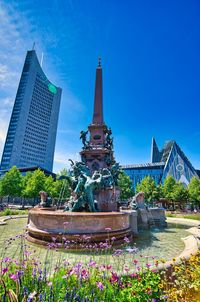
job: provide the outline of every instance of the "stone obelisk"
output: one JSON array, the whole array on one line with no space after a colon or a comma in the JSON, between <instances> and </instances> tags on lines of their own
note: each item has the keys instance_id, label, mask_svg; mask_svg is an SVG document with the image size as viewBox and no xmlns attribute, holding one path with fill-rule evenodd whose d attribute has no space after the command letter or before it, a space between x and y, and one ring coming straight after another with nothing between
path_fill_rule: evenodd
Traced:
<instances>
[{"instance_id":1,"label":"stone obelisk","mask_svg":"<svg viewBox=\"0 0 200 302\"><path fill-rule=\"evenodd\" d=\"M91 172L97 171L103 168L108 168L115 163L113 152L113 138L111 137L112 131L108 128L104 122L103 113L103 91L102 74L102 70L101 61L99 57L98 67L97 65L96 72L95 90L94 101L94 107L92 123L88 126L89 136L90 134L89 140L80 153L82 161L88 166Z\"/></svg>"}]
</instances>

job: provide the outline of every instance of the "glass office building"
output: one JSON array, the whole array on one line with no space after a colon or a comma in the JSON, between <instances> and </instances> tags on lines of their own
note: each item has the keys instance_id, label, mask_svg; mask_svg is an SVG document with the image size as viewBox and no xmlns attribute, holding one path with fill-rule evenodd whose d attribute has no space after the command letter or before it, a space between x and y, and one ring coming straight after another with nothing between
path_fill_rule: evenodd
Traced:
<instances>
[{"instance_id":1,"label":"glass office building","mask_svg":"<svg viewBox=\"0 0 200 302\"><path fill-rule=\"evenodd\" d=\"M152 141L151 152L151 163L136 165L130 165L122 166L122 168L126 174L130 177L133 183L133 187L136 188L137 184L141 182L141 180L147 176L149 176L154 180L156 184L162 183L167 176L170 175L177 181L181 182L186 186L188 185L192 177L199 177L199 171L194 169L191 163L185 155L184 153L175 141L169 141L165 143L164 147L160 150L158 148L155 140L153 137Z\"/></svg>"},{"instance_id":2,"label":"glass office building","mask_svg":"<svg viewBox=\"0 0 200 302\"><path fill-rule=\"evenodd\" d=\"M62 89L54 85L48 80L41 67L36 54L35 49L27 52L13 108L7 134L0 167L1 174L15 165L19 168L24 168L39 167L52 172L55 144L61 96Z\"/></svg>"}]
</instances>

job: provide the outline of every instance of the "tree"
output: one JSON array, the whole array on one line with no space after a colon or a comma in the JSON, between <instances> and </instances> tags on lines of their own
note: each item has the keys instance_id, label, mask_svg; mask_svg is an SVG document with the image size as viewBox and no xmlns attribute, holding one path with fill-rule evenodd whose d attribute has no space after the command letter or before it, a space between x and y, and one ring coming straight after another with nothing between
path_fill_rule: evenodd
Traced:
<instances>
[{"instance_id":1,"label":"tree","mask_svg":"<svg viewBox=\"0 0 200 302\"><path fill-rule=\"evenodd\" d=\"M54 194L54 189L55 191L54 186L54 180L52 176L51 175L47 177L46 176L44 187L44 191L47 192L48 195L52 197Z\"/></svg>"},{"instance_id":2,"label":"tree","mask_svg":"<svg viewBox=\"0 0 200 302\"><path fill-rule=\"evenodd\" d=\"M188 189L184 187L185 186L181 183L179 182L174 185L172 195L171 193L172 199L173 201L181 203L180 204L180 208L181 206L182 204L184 208L184 204L188 201L189 195Z\"/></svg>"},{"instance_id":3,"label":"tree","mask_svg":"<svg viewBox=\"0 0 200 302\"><path fill-rule=\"evenodd\" d=\"M200 179L196 177L193 177L190 182L188 186L189 194L189 199L192 203L200 206Z\"/></svg>"},{"instance_id":4,"label":"tree","mask_svg":"<svg viewBox=\"0 0 200 302\"><path fill-rule=\"evenodd\" d=\"M162 194L164 198L170 201L173 201L174 195L173 197L174 187L176 184L176 183L175 179L171 176L167 176L164 181L162 188Z\"/></svg>"},{"instance_id":5,"label":"tree","mask_svg":"<svg viewBox=\"0 0 200 302\"><path fill-rule=\"evenodd\" d=\"M61 178L62 180L63 176L67 176L68 174L68 172L66 168L63 169L59 172L57 174L57 179Z\"/></svg>"},{"instance_id":6,"label":"tree","mask_svg":"<svg viewBox=\"0 0 200 302\"><path fill-rule=\"evenodd\" d=\"M24 196L32 198L36 198L39 197L39 192L45 190L45 183L46 177L44 173L44 172L39 169L37 169L32 173L30 178L27 180L27 184L26 187L23 192Z\"/></svg>"},{"instance_id":7,"label":"tree","mask_svg":"<svg viewBox=\"0 0 200 302\"><path fill-rule=\"evenodd\" d=\"M159 187L156 186L155 182L150 176L146 176L138 185L137 183L136 192L144 192L145 196L145 200L148 202L151 202L159 199L160 197L160 192Z\"/></svg>"},{"instance_id":8,"label":"tree","mask_svg":"<svg viewBox=\"0 0 200 302\"><path fill-rule=\"evenodd\" d=\"M29 180L32 176L32 173L31 172L27 172L25 176L22 177L22 195L21 193L22 197L29 197L27 196L26 195L26 190L27 184Z\"/></svg>"},{"instance_id":9,"label":"tree","mask_svg":"<svg viewBox=\"0 0 200 302\"><path fill-rule=\"evenodd\" d=\"M118 186L119 186L121 190L120 197L121 200L126 200L134 195L134 189L132 187L132 182L129 176L128 176L124 173L120 173L118 179Z\"/></svg>"},{"instance_id":10,"label":"tree","mask_svg":"<svg viewBox=\"0 0 200 302\"><path fill-rule=\"evenodd\" d=\"M22 186L22 177L19 171L16 166L13 166L9 171L5 173L1 180L1 195L4 196L19 197L21 196Z\"/></svg>"}]
</instances>

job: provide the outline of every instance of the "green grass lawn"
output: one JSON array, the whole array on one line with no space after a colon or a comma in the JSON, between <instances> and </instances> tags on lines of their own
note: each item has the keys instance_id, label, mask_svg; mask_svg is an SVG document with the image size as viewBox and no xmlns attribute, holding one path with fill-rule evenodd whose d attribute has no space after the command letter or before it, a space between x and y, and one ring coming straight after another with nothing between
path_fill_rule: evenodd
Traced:
<instances>
[{"instance_id":1,"label":"green grass lawn","mask_svg":"<svg viewBox=\"0 0 200 302\"><path fill-rule=\"evenodd\" d=\"M194 214L177 213L172 213L174 214L166 212L166 217L182 218L184 218L196 220L200 220L200 213Z\"/></svg>"}]
</instances>

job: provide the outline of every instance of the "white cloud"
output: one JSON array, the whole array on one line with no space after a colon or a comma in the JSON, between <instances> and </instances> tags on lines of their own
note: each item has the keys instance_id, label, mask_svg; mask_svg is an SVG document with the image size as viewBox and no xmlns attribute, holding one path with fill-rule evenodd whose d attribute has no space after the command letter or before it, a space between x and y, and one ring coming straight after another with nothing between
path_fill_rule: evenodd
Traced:
<instances>
[{"instance_id":1,"label":"white cloud","mask_svg":"<svg viewBox=\"0 0 200 302\"><path fill-rule=\"evenodd\" d=\"M5 98L0 99L0 154L2 153L7 131L9 121L11 113L12 107L14 100L15 99L7 97Z\"/></svg>"},{"instance_id":2,"label":"white cloud","mask_svg":"<svg viewBox=\"0 0 200 302\"><path fill-rule=\"evenodd\" d=\"M15 10L14 7L1 3L0 6L0 71L0 157L3 150L3 148L13 105L18 85L23 64L24 56L27 49L29 49L32 43L32 30L26 19Z\"/></svg>"},{"instance_id":3,"label":"white cloud","mask_svg":"<svg viewBox=\"0 0 200 302\"><path fill-rule=\"evenodd\" d=\"M34 40L36 44L37 55L43 51L47 53L46 46L48 46L49 41L45 29L40 28L40 24L36 24L33 18L29 18L29 11L24 11L21 13L18 8L17 3L10 5L5 2L0 3L0 160L2 153L13 104L20 78L21 71L23 66L26 51L32 47ZM78 118L78 112L86 110L83 105L73 94L67 86L66 82L61 81L62 85L64 88L60 113L60 120L59 124L64 131L68 131L68 125L64 116L68 116L68 120L76 121ZM63 140L61 137L61 143L58 144L55 155L55 163L54 165L56 170L62 169L64 165L69 164L68 158L76 159L76 155L65 153L60 145L62 145ZM59 75L55 70L55 66L52 62L50 54L47 54L48 60L48 64L43 64L48 68L45 68L50 79L56 80L57 83L60 82ZM80 135L73 133L78 136Z\"/></svg>"},{"instance_id":4,"label":"white cloud","mask_svg":"<svg viewBox=\"0 0 200 302\"><path fill-rule=\"evenodd\" d=\"M80 161L80 157L79 153L74 152L70 153L66 153L65 151L60 151L60 150L55 152L54 161L54 172L56 173L63 169L64 168L70 168L70 164L69 159L72 159L74 161Z\"/></svg>"},{"instance_id":5,"label":"white cloud","mask_svg":"<svg viewBox=\"0 0 200 302\"><path fill-rule=\"evenodd\" d=\"M10 6L1 4L0 7L0 60L0 86L7 94L9 89L16 89L19 78L21 66L19 63L23 61L22 55L25 51L26 47L31 45L31 39L29 35L27 35L27 31L29 31L29 28L25 19L21 16Z\"/></svg>"}]
</instances>

